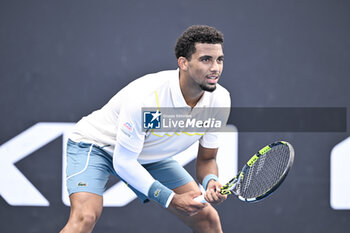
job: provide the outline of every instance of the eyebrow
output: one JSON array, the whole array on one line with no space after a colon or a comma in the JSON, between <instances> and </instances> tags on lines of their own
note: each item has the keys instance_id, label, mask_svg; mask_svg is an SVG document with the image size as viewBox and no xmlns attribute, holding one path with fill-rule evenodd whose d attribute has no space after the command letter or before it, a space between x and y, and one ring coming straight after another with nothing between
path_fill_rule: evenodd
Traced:
<instances>
[{"instance_id":1,"label":"eyebrow","mask_svg":"<svg viewBox=\"0 0 350 233\"><path fill-rule=\"evenodd\" d=\"M212 56L206 55L202 55L204 56L199 57L199 59L209 59L210 58L211 60Z\"/></svg>"},{"instance_id":2,"label":"eyebrow","mask_svg":"<svg viewBox=\"0 0 350 233\"><path fill-rule=\"evenodd\" d=\"M213 57L209 55L202 55L204 56L200 56L199 59L212 59ZM221 59L224 58L224 55L222 55L217 58Z\"/></svg>"}]
</instances>

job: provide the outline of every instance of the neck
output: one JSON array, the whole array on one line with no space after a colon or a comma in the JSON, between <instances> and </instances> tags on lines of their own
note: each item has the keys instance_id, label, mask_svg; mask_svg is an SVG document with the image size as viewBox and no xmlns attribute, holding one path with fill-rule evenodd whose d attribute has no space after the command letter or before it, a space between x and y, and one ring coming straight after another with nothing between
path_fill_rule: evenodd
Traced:
<instances>
[{"instance_id":1,"label":"neck","mask_svg":"<svg viewBox=\"0 0 350 233\"><path fill-rule=\"evenodd\" d=\"M204 92L196 83L190 83L189 80L191 79L183 77L185 74L180 72L180 89L184 98L186 103L192 108L196 105L202 96L203 96Z\"/></svg>"}]
</instances>

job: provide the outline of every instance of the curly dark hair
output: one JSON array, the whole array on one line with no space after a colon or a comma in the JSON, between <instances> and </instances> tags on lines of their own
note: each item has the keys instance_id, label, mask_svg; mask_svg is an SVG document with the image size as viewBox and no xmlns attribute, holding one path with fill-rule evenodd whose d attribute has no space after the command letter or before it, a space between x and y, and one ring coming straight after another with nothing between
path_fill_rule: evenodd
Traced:
<instances>
[{"instance_id":1,"label":"curly dark hair","mask_svg":"<svg viewBox=\"0 0 350 233\"><path fill-rule=\"evenodd\" d=\"M175 47L175 55L177 59L180 57L184 57L190 61L192 54L196 52L195 43L221 44L222 46L224 39L224 37L222 33L213 27L205 25L193 25L186 29L182 34L177 40Z\"/></svg>"}]
</instances>

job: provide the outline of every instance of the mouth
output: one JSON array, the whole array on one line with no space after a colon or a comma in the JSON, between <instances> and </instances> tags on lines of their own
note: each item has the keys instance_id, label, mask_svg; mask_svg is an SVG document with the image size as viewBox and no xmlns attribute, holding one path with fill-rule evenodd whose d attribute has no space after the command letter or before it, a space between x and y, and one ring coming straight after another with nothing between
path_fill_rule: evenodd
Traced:
<instances>
[{"instance_id":1,"label":"mouth","mask_svg":"<svg viewBox=\"0 0 350 233\"><path fill-rule=\"evenodd\" d=\"M211 76L206 76L206 78L209 84L216 84L218 82L219 76L213 75L209 75Z\"/></svg>"}]
</instances>

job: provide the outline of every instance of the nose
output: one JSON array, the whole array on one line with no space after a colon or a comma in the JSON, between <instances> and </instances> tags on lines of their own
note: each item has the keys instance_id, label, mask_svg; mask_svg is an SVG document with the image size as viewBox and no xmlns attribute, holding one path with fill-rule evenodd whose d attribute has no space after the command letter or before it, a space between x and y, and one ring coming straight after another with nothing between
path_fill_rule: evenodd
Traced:
<instances>
[{"instance_id":1,"label":"nose","mask_svg":"<svg viewBox=\"0 0 350 233\"><path fill-rule=\"evenodd\" d=\"M220 64L216 61L214 61L211 66L210 69L211 72L215 73L219 73L220 72L220 68L221 64Z\"/></svg>"}]
</instances>

